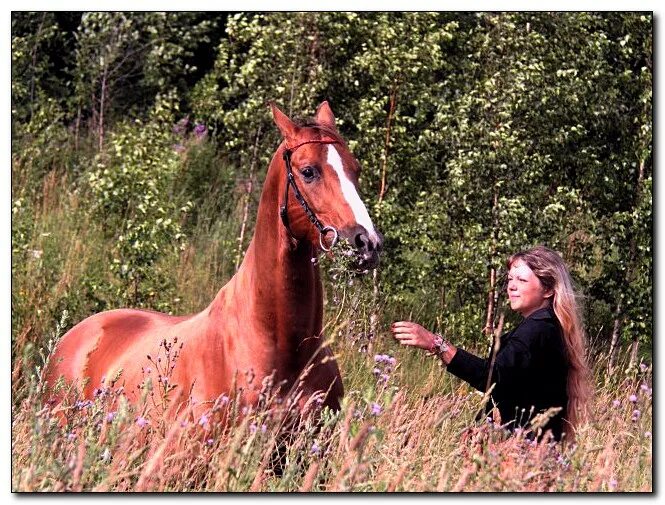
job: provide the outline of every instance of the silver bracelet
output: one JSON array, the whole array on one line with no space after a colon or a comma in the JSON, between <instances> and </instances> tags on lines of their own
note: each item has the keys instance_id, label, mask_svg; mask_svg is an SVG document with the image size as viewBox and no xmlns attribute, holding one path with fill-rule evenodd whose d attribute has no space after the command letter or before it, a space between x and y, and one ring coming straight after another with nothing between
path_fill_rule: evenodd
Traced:
<instances>
[{"instance_id":1,"label":"silver bracelet","mask_svg":"<svg viewBox=\"0 0 665 505\"><path fill-rule=\"evenodd\" d=\"M435 334L434 344L431 352L441 358L442 358L445 353L450 349L448 342L439 334Z\"/></svg>"}]
</instances>

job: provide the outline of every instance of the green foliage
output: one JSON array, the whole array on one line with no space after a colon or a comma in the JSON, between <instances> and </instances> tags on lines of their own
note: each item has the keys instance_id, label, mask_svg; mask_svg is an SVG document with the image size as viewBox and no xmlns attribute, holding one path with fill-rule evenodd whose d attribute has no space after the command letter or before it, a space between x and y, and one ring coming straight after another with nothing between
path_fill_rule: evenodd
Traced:
<instances>
[{"instance_id":1,"label":"green foliage","mask_svg":"<svg viewBox=\"0 0 665 505\"><path fill-rule=\"evenodd\" d=\"M184 91L187 77L198 69L190 61L198 45L206 43L215 23L201 14L193 13L159 12L130 13L116 12L88 12L83 15L77 34L77 46L74 76L76 86L75 97L77 105L86 109L94 121L99 121L106 112L126 112L135 105L143 109L152 104L157 94L173 88Z\"/></svg>"},{"instance_id":2,"label":"green foliage","mask_svg":"<svg viewBox=\"0 0 665 505\"><path fill-rule=\"evenodd\" d=\"M17 12L12 15L12 78L11 82L12 98L12 119L14 126L30 120L36 107L44 97L38 96L45 90L52 91L56 83L53 60L55 52L61 40L61 35L53 13L45 12Z\"/></svg>"},{"instance_id":3,"label":"green foliage","mask_svg":"<svg viewBox=\"0 0 665 505\"><path fill-rule=\"evenodd\" d=\"M179 207L171 197L172 183L179 166L179 156L174 147L171 129L174 111L173 97L161 97L146 122L134 121L120 125L109 141L109 151L97 157L96 170L90 173L89 184L95 203L95 210L113 232L116 243L113 251L112 272L122 280L125 300L140 307L155 301L158 293L164 294L169 284L168 276L156 268L157 261L170 248L182 248L184 236L180 227L181 214L188 212L191 202ZM156 303L163 308L168 308L168 302L162 299Z\"/></svg>"},{"instance_id":4,"label":"green foliage","mask_svg":"<svg viewBox=\"0 0 665 505\"><path fill-rule=\"evenodd\" d=\"M378 309L372 328L384 328L392 319L415 318L464 344L485 346L480 330L484 323L492 269L497 270L500 290L505 256L541 242L562 252L586 301L587 329L599 346L608 346L617 307L623 342L640 341L649 354L653 331L652 200L652 15L648 13L451 13L311 12L293 13L86 13L72 19L51 13L15 13L12 19L12 122L13 256L15 262L37 249L31 220L38 219L46 175L55 172L69 175L67 192L81 197L82 213L106 232L106 264L90 265L86 301L100 308L125 304L177 309L174 268L199 268L220 284L232 274L242 225L250 236L264 172L280 139L266 105L272 99L294 116L311 115L319 101L330 100L339 127L363 167L360 190L377 228L385 234L385 253L370 296L358 305L365 312ZM211 252L208 262L187 263L196 248ZM195 121L206 126L202 139L190 132ZM173 132L187 116L190 129ZM327 299L337 296L329 282ZM80 25L65 29L67 19Z\"/></svg>"}]
</instances>

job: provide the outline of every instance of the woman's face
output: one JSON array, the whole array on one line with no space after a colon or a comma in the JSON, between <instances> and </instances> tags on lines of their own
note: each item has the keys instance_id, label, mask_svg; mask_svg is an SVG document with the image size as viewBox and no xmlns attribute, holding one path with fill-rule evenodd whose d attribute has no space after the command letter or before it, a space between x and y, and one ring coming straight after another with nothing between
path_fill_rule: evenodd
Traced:
<instances>
[{"instance_id":1,"label":"woman's face","mask_svg":"<svg viewBox=\"0 0 665 505\"><path fill-rule=\"evenodd\" d=\"M542 285L541 281L524 261L519 259L514 261L509 271L507 291L510 303L512 309L518 312L525 318L535 311L549 305L549 299L553 294L551 290L545 290Z\"/></svg>"}]
</instances>

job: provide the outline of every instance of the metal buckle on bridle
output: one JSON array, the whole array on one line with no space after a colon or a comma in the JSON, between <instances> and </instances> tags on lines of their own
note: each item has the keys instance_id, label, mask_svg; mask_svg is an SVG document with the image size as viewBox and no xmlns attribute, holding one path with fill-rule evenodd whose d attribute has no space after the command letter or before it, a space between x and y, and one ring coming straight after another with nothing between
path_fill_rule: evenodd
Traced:
<instances>
[{"instance_id":1,"label":"metal buckle on bridle","mask_svg":"<svg viewBox=\"0 0 665 505\"><path fill-rule=\"evenodd\" d=\"M339 233L333 226L327 226L320 230L320 234L319 238L321 249L325 252L329 252L337 243L339 239ZM331 231L332 231L334 235L330 247L326 247L324 243L324 238L326 234Z\"/></svg>"}]
</instances>

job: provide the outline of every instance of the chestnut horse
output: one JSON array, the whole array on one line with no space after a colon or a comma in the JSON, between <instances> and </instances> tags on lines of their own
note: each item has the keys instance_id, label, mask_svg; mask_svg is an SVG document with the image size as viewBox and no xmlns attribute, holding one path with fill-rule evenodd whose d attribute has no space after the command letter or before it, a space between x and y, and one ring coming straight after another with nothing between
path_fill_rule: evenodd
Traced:
<instances>
[{"instance_id":1,"label":"chestnut horse","mask_svg":"<svg viewBox=\"0 0 665 505\"><path fill-rule=\"evenodd\" d=\"M357 191L360 166L336 129L334 116L327 102L322 102L311 124L296 124L271 103L272 116L284 139L269 165L259 205L255 232L242 263L237 272L201 313L178 317L145 310L123 309L107 311L89 317L68 331L58 343L46 369L45 378L50 387L61 377L69 384L79 384L83 398L91 399L99 386L115 377L130 402L139 400L148 355L157 356L161 342L177 340L181 352L169 380L171 387L167 416L174 419L189 400L208 406L222 395L235 393L240 405L255 405L259 398L257 384L270 375L284 397L302 382L298 406L302 409L312 394L325 395L324 405L338 411L343 393L342 379L335 359L322 338L323 292L319 269L315 259L322 251L327 251L342 237L355 248L358 268L364 270L377 267L382 242ZM60 401L56 393L50 400ZM307 374L299 379L307 366Z\"/></svg>"}]
</instances>

